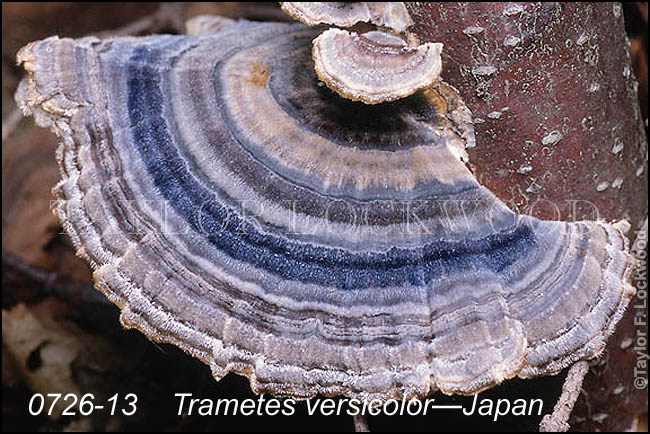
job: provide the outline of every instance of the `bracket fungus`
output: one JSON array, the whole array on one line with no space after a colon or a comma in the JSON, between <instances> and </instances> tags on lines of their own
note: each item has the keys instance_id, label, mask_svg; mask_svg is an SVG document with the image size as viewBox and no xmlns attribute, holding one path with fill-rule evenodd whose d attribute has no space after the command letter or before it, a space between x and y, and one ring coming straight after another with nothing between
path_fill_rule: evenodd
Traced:
<instances>
[{"instance_id":1,"label":"bracket fungus","mask_svg":"<svg viewBox=\"0 0 650 434\"><path fill-rule=\"evenodd\" d=\"M407 9L403 2L281 2L282 10L295 19L308 25L329 24L341 27L351 27L360 22L364 22L388 28L398 33L405 31L413 22Z\"/></svg>"},{"instance_id":2,"label":"bracket fungus","mask_svg":"<svg viewBox=\"0 0 650 434\"><path fill-rule=\"evenodd\" d=\"M473 394L511 378L553 374L574 362L599 356L634 291L629 281L633 264L620 223L543 221L514 213L476 180L464 164L465 148L474 141L468 110L454 89L441 82L422 92L389 104L367 105L343 99L320 84L312 69L311 42L321 30L297 24L236 22L210 34L76 40L53 37L26 45L17 56L28 74L16 95L20 107L40 125L51 127L62 139L57 155L63 177L55 188L56 212L79 252L93 267L96 287L121 308L121 321L157 341L172 343L208 364L217 380L231 371L248 377L254 392L307 398L319 394L381 399L424 396L437 389L446 393Z\"/></svg>"},{"instance_id":3,"label":"bracket fungus","mask_svg":"<svg viewBox=\"0 0 650 434\"><path fill-rule=\"evenodd\" d=\"M443 43L427 43L412 48L400 37L380 31L372 31L359 35L338 29L329 29L317 37L313 42L312 54L314 59L316 72L321 80L330 88L345 98L370 104L375 104L397 100L429 87L438 80L441 70L441 52Z\"/></svg>"},{"instance_id":4,"label":"bracket fungus","mask_svg":"<svg viewBox=\"0 0 650 434\"><path fill-rule=\"evenodd\" d=\"M317 75L328 87L343 97L368 104L376 104L398 100L430 86L438 80L442 68L441 57L442 43L417 44L415 35L404 32L413 23L404 2L354 2L342 3L312 2L292 3L282 3L282 9L292 17L308 25L327 24L343 27L351 27L359 22L367 22L376 25L378 29L359 34L333 28L325 31L313 41L312 54ZM404 38L395 34L403 34Z\"/></svg>"}]
</instances>

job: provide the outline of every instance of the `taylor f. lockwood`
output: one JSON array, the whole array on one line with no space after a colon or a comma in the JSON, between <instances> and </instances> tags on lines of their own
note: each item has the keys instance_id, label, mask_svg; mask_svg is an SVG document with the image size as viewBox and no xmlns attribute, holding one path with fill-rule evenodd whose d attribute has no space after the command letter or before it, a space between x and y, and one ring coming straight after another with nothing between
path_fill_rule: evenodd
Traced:
<instances>
[{"instance_id":1,"label":"taylor f. lockwood","mask_svg":"<svg viewBox=\"0 0 650 434\"><path fill-rule=\"evenodd\" d=\"M467 416L478 416L489 417L496 421L501 417L506 415L519 416L541 416L543 409L543 401L539 399L516 399L512 400L503 398L496 399L484 398L475 395L471 406L453 405L436 405L435 398L420 400L392 399L383 403L378 400L363 401L358 399L346 399L316 398L305 401L307 409L309 415L319 414L324 416L347 415L351 416L366 415L374 416L382 414L390 416L395 415L408 415L413 416L430 414L441 411L460 411ZM223 398L214 400L207 398L193 398L191 393L178 393L174 395L179 398L178 415L191 415L208 416L227 415L260 416L264 415L273 416L279 415L288 416L295 415L297 400L289 398L284 399L272 398L261 395L255 399L251 398L242 400Z\"/></svg>"}]
</instances>

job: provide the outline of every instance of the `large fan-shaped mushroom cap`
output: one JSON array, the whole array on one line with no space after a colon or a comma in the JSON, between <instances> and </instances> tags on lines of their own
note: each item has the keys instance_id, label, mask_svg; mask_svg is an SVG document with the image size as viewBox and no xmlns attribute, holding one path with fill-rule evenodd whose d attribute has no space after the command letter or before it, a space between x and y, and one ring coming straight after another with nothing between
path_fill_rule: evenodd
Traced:
<instances>
[{"instance_id":1,"label":"large fan-shaped mushroom cap","mask_svg":"<svg viewBox=\"0 0 650 434\"><path fill-rule=\"evenodd\" d=\"M56 187L57 213L79 252L93 266L96 286L121 308L124 325L138 328L154 340L172 343L209 364L217 379L231 371L248 376L254 391L305 397L321 393L373 398L424 396L437 388L448 393L475 393L516 375L527 377L554 373L578 359L589 359L600 353L632 294L629 278L632 262L620 229L601 222L550 222L515 214L476 181L463 163L465 147L473 141L469 112L453 89L441 82L425 91L392 103L372 106L345 100L321 85L311 66L311 42L317 32L301 25L238 23L208 35L76 40L53 38L30 44L18 56L28 75L17 96L21 108L62 137L58 155L63 178Z\"/></svg>"}]
</instances>

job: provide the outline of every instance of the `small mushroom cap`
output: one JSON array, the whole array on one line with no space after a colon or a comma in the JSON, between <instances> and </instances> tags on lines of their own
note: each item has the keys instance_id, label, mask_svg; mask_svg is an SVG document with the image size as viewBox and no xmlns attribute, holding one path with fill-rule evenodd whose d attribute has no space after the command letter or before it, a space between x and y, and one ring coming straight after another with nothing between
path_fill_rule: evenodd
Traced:
<instances>
[{"instance_id":1,"label":"small mushroom cap","mask_svg":"<svg viewBox=\"0 0 650 434\"><path fill-rule=\"evenodd\" d=\"M350 27L359 22L368 22L376 25L390 28L399 34L413 24L411 17L403 2L282 2L281 6L284 12L296 19L308 25L329 24L341 27Z\"/></svg>"},{"instance_id":2,"label":"small mushroom cap","mask_svg":"<svg viewBox=\"0 0 650 434\"><path fill-rule=\"evenodd\" d=\"M443 43L428 43L412 48L400 37L380 31L372 31L360 35L337 29L328 29L314 40L312 53L316 72L321 80L330 88L345 98L370 104L377 104L396 100L409 96L421 89L429 87L438 80L442 69L441 54Z\"/></svg>"},{"instance_id":3,"label":"small mushroom cap","mask_svg":"<svg viewBox=\"0 0 650 434\"><path fill-rule=\"evenodd\" d=\"M441 81L413 96L382 105L366 105L340 98L320 83L311 70L311 42L318 31L301 25L237 22L204 36L161 35L142 38L47 39L29 44L17 56L28 74L17 95L18 105L41 125L50 127L62 138L57 154L62 178L55 188L57 214L81 256L92 265L96 287L121 308L122 324L140 329L155 341L171 343L209 364L216 379L232 371L248 377L254 392L308 398L319 394L375 399L422 397L434 390L473 395L516 375L526 377L553 374L576 361L599 355L634 292L629 282L633 261L620 228L601 222L551 222L515 214L477 181L462 161L472 132L467 109L455 90Z\"/></svg>"}]
</instances>

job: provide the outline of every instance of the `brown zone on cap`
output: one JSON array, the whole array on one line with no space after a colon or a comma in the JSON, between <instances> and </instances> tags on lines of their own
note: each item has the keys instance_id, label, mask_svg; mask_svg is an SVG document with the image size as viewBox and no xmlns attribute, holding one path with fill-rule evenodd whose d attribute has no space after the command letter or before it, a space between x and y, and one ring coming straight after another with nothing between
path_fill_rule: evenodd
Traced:
<instances>
[{"instance_id":1,"label":"brown zone on cap","mask_svg":"<svg viewBox=\"0 0 650 434\"><path fill-rule=\"evenodd\" d=\"M260 62L253 61L249 63L250 69L248 77L248 81L258 86L266 86L267 83L270 76L270 70L269 66Z\"/></svg>"}]
</instances>

